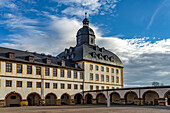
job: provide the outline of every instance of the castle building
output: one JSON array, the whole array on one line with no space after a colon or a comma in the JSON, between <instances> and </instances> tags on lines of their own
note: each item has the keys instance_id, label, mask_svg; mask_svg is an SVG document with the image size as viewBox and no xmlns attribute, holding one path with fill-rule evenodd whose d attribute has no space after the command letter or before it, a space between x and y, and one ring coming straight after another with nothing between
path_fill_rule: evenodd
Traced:
<instances>
[{"instance_id":1,"label":"castle building","mask_svg":"<svg viewBox=\"0 0 170 113\"><path fill-rule=\"evenodd\" d=\"M110 89L123 88L123 68L121 60L113 53L109 51L102 47L97 46L95 42L96 39L94 31L89 27L89 21L86 17L83 21L83 27L77 31L77 43L75 47L71 47L65 50L55 57L50 55L40 54L35 52L31 52L12 49L0 47L0 105L3 106L36 105L50 105L73 104L90 103L89 97L84 96L84 92L86 91Z\"/></svg>"}]
</instances>

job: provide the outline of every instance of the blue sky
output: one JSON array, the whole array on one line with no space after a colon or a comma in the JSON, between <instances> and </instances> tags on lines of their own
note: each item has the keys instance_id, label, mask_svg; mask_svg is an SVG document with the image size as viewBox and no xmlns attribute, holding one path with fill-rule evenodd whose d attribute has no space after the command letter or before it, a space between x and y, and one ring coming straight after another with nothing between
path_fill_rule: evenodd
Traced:
<instances>
[{"instance_id":1,"label":"blue sky","mask_svg":"<svg viewBox=\"0 0 170 113\"><path fill-rule=\"evenodd\" d=\"M170 0L0 0L0 46L18 49L22 50L35 51L42 53L51 54L55 56L70 46L75 46L77 30L82 27L82 21L84 17L85 10L88 14L91 28L95 31L96 37L96 42L100 47L104 47L118 55L123 62L124 67L124 79L125 87L144 86L149 86L153 81L157 81L166 85L169 85L170 79L170 63L168 63L170 50L170 24L169 20L170 16Z\"/></svg>"}]
</instances>

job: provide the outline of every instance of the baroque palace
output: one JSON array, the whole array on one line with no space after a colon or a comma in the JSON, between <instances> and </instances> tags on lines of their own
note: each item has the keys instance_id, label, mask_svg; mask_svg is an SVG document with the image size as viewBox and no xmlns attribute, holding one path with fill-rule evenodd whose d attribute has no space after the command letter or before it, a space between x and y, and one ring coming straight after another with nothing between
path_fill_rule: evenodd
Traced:
<instances>
[{"instance_id":1,"label":"baroque palace","mask_svg":"<svg viewBox=\"0 0 170 113\"><path fill-rule=\"evenodd\" d=\"M95 35L93 31L89 26L89 21L86 17L83 21L83 27L77 31L77 43L75 47L71 47L65 50L55 57L50 55L41 54L34 52L23 51L0 47L0 106L22 106L27 105L31 106L38 105L53 105L88 104L107 104L108 107L111 104L123 104L146 105L170 105L170 86L147 87L131 88L123 88L123 66L121 60L113 53L109 51L102 47L101 48L95 44Z\"/></svg>"}]
</instances>

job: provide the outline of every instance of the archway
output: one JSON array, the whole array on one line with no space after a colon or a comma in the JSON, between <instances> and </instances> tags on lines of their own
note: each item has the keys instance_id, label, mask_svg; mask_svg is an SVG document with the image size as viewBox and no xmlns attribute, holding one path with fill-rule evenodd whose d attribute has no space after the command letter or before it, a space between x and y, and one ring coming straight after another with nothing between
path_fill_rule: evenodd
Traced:
<instances>
[{"instance_id":1,"label":"archway","mask_svg":"<svg viewBox=\"0 0 170 113\"><path fill-rule=\"evenodd\" d=\"M81 94L76 94L74 98L75 100L75 104L82 104L83 98Z\"/></svg>"},{"instance_id":2,"label":"archway","mask_svg":"<svg viewBox=\"0 0 170 113\"><path fill-rule=\"evenodd\" d=\"M85 99L86 104L92 104L92 100L93 98L91 94L86 94Z\"/></svg>"},{"instance_id":3,"label":"archway","mask_svg":"<svg viewBox=\"0 0 170 113\"><path fill-rule=\"evenodd\" d=\"M147 105L158 105L158 101L159 97L158 93L154 91L146 91L143 95L144 104Z\"/></svg>"},{"instance_id":4,"label":"archway","mask_svg":"<svg viewBox=\"0 0 170 113\"><path fill-rule=\"evenodd\" d=\"M138 97L136 93L131 91L132 92L128 92L126 93L124 99L125 97L125 99L126 104L130 104L133 105L137 103L135 102L138 98Z\"/></svg>"},{"instance_id":5,"label":"archway","mask_svg":"<svg viewBox=\"0 0 170 113\"><path fill-rule=\"evenodd\" d=\"M165 100L165 105L170 105L170 90L166 92L164 96Z\"/></svg>"},{"instance_id":6,"label":"archway","mask_svg":"<svg viewBox=\"0 0 170 113\"><path fill-rule=\"evenodd\" d=\"M31 106L39 106L40 104L41 96L38 94L36 93L32 93L27 96L28 105Z\"/></svg>"},{"instance_id":7,"label":"archway","mask_svg":"<svg viewBox=\"0 0 170 113\"><path fill-rule=\"evenodd\" d=\"M46 95L45 100L45 104L49 106L56 105L56 100L57 98L55 94L51 93L50 93Z\"/></svg>"},{"instance_id":8,"label":"archway","mask_svg":"<svg viewBox=\"0 0 170 113\"><path fill-rule=\"evenodd\" d=\"M12 93L7 94L5 98L6 104L6 106L11 106L9 107L14 106L20 106L20 101L21 103L22 98L20 94L15 92L10 92Z\"/></svg>"},{"instance_id":9,"label":"archway","mask_svg":"<svg viewBox=\"0 0 170 113\"><path fill-rule=\"evenodd\" d=\"M61 98L61 105L69 105L71 101L71 96L68 94L66 93L62 95Z\"/></svg>"},{"instance_id":10,"label":"archway","mask_svg":"<svg viewBox=\"0 0 170 113\"><path fill-rule=\"evenodd\" d=\"M110 94L110 100L111 104L120 104L120 95L116 92L114 92Z\"/></svg>"},{"instance_id":11,"label":"archway","mask_svg":"<svg viewBox=\"0 0 170 113\"><path fill-rule=\"evenodd\" d=\"M97 95L96 98L96 102L99 104L106 104L106 98L104 94L101 93Z\"/></svg>"}]
</instances>

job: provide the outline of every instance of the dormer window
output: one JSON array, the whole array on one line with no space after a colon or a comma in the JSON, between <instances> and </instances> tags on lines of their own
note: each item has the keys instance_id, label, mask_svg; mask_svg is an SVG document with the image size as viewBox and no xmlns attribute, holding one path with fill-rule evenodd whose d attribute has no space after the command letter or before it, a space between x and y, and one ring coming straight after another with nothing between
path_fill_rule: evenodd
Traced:
<instances>
[{"instance_id":1,"label":"dormer window","mask_svg":"<svg viewBox=\"0 0 170 113\"><path fill-rule=\"evenodd\" d=\"M113 62L114 62L114 57L112 57L114 56L110 57L110 61Z\"/></svg>"},{"instance_id":2,"label":"dormer window","mask_svg":"<svg viewBox=\"0 0 170 113\"><path fill-rule=\"evenodd\" d=\"M34 60L34 56L27 56L26 59L31 62L35 61Z\"/></svg>"},{"instance_id":3,"label":"dormer window","mask_svg":"<svg viewBox=\"0 0 170 113\"><path fill-rule=\"evenodd\" d=\"M94 52L92 52L92 57L95 58L96 58L96 53Z\"/></svg>"},{"instance_id":4,"label":"dormer window","mask_svg":"<svg viewBox=\"0 0 170 113\"><path fill-rule=\"evenodd\" d=\"M72 60L75 56L75 54L72 54L71 56Z\"/></svg>"},{"instance_id":5,"label":"dormer window","mask_svg":"<svg viewBox=\"0 0 170 113\"><path fill-rule=\"evenodd\" d=\"M71 58L70 57L69 54L66 58L67 60Z\"/></svg>"},{"instance_id":6,"label":"dormer window","mask_svg":"<svg viewBox=\"0 0 170 113\"><path fill-rule=\"evenodd\" d=\"M95 43L94 42L93 38L91 38L91 44Z\"/></svg>"},{"instance_id":7,"label":"dormer window","mask_svg":"<svg viewBox=\"0 0 170 113\"><path fill-rule=\"evenodd\" d=\"M51 60L49 58L45 58L44 61L44 63L49 64L51 64Z\"/></svg>"},{"instance_id":8,"label":"dormer window","mask_svg":"<svg viewBox=\"0 0 170 113\"><path fill-rule=\"evenodd\" d=\"M13 59L15 58L15 53L11 52L8 52L7 55L8 58Z\"/></svg>"},{"instance_id":9,"label":"dormer window","mask_svg":"<svg viewBox=\"0 0 170 113\"><path fill-rule=\"evenodd\" d=\"M99 59L102 59L102 54L98 54Z\"/></svg>"},{"instance_id":10,"label":"dormer window","mask_svg":"<svg viewBox=\"0 0 170 113\"><path fill-rule=\"evenodd\" d=\"M68 49L65 49L65 54L69 53L68 52Z\"/></svg>"},{"instance_id":11,"label":"dormer window","mask_svg":"<svg viewBox=\"0 0 170 113\"><path fill-rule=\"evenodd\" d=\"M104 58L106 59L104 60L108 60L108 56L106 54Z\"/></svg>"}]
</instances>

